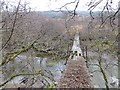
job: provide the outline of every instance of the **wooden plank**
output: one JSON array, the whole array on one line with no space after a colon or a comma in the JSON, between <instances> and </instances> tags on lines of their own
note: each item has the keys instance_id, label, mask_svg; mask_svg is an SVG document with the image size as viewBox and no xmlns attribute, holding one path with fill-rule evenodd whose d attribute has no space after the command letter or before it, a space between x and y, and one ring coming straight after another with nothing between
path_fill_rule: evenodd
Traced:
<instances>
[{"instance_id":1,"label":"wooden plank","mask_svg":"<svg viewBox=\"0 0 120 90\"><path fill-rule=\"evenodd\" d=\"M86 67L85 59L82 57L81 56L77 57L77 60L75 60L69 59L65 70L61 79L60 80L59 84L59 88L93 88L93 85L91 84L90 75L89 77L88 71Z\"/></svg>"}]
</instances>

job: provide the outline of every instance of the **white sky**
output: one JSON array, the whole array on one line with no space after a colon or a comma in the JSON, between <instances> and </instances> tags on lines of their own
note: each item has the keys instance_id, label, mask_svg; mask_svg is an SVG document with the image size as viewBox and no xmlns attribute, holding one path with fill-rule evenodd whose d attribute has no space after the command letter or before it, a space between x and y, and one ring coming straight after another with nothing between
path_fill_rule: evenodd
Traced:
<instances>
[{"instance_id":1,"label":"white sky","mask_svg":"<svg viewBox=\"0 0 120 90\"><path fill-rule=\"evenodd\" d=\"M38 10L43 11L53 10L62 6L66 3L75 1L73 0L31 0L31 5L29 5L36 8L36 10L40 11ZM91 0L80 0L79 6L78 6L77 10L79 10L83 11L88 9L88 6L87 5ZM101 7L107 3L104 3L108 0L103 0L103 2L94 10L100 10ZM112 7L116 8L118 4L118 1L120 0L113 0L113 2ZM67 7L69 10L73 10L75 8L75 4L71 4ZM94 1L100 1L98 0L92 0Z\"/></svg>"},{"instance_id":2,"label":"white sky","mask_svg":"<svg viewBox=\"0 0 120 90\"><path fill-rule=\"evenodd\" d=\"M23 1L30 2L30 8L31 6L34 10L39 11L44 11L55 10L56 8L60 8L62 6L66 3L71 2L76 0L23 0L21 1L25 2ZM78 6L77 10L84 11L88 10L88 5L87 7L88 4L91 0L84 0L80 0L79 6ZM95 11L100 10L101 10L102 7L103 9L103 5L107 4L105 2L108 0L103 0L103 2L94 9ZM116 9L118 5L118 1L120 0L111 0L114 2L110 5L112 5L112 7ZM75 4L69 4L71 5L67 6L68 10L73 10L75 8ZM10 1L20 1L18 0L7 0ZM100 1L98 0L92 0L93 1ZM65 8L62 9L65 10Z\"/></svg>"}]
</instances>

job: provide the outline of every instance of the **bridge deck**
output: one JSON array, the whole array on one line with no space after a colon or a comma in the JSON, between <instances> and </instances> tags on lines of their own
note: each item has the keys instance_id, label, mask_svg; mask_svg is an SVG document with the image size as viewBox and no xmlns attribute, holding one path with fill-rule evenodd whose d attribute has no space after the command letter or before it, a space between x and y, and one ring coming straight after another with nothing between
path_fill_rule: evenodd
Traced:
<instances>
[{"instance_id":1,"label":"bridge deck","mask_svg":"<svg viewBox=\"0 0 120 90\"><path fill-rule=\"evenodd\" d=\"M71 60L73 59L68 60L68 62L62 78L61 79L59 83L59 88L92 88L92 87L89 74L88 75L88 71L86 67L85 60L84 58L79 56L78 58L77 56L77 60Z\"/></svg>"}]
</instances>

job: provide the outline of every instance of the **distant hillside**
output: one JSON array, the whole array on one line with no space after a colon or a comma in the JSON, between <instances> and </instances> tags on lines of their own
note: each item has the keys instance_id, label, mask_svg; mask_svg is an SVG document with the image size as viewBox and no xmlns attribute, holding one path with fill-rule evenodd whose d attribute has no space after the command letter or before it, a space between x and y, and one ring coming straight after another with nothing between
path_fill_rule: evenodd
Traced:
<instances>
[{"instance_id":1,"label":"distant hillside","mask_svg":"<svg viewBox=\"0 0 120 90\"><path fill-rule=\"evenodd\" d=\"M44 11L40 13L43 13L41 14L51 18L63 18L64 14L65 13L59 12L48 11Z\"/></svg>"},{"instance_id":2,"label":"distant hillside","mask_svg":"<svg viewBox=\"0 0 120 90\"><path fill-rule=\"evenodd\" d=\"M42 14L48 17L53 18L64 18L64 14L68 13L66 12L68 11L60 12L48 11L45 11L41 12ZM90 13L87 11L77 11L77 14L83 17L86 16L90 16ZM97 11L92 14L95 16L99 14L99 11Z\"/></svg>"}]
</instances>

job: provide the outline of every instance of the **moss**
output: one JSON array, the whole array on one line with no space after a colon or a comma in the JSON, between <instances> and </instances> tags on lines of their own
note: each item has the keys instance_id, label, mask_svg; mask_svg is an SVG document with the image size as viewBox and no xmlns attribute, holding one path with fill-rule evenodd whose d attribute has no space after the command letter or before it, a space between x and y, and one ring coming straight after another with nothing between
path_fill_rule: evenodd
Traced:
<instances>
[{"instance_id":1,"label":"moss","mask_svg":"<svg viewBox=\"0 0 120 90\"><path fill-rule=\"evenodd\" d=\"M49 85L45 90L56 90L56 85L53 83Z\"/></svg>"},{"instance_id":2,"label":"moss","mask_svg":"<svg viewBox=\"0 0 120 90\"><path fill-rule=\"evenodd\" d=\"M51 67L57 64L57 62L55 61L51 62L47 62L49 63L47 65Z\"/></svg>"},{"instance_id":3,"label":"moss","mask_svg":"<svg viewBox=\"0 0 120 90\"><path fill-rule=\"evenodd\" d=\"M40 58L48 57L48 55L44 53L40 53L35 56L37 57L42 57Z\"/></svg>"}]
</instances>

